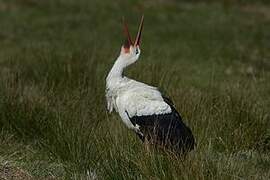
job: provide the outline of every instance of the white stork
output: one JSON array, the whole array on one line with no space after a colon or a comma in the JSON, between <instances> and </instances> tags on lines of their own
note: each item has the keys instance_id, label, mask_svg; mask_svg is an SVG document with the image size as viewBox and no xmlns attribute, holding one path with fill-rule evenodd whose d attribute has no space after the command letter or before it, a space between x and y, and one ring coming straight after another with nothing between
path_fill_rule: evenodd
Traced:
<instances>
[{"instance_id":1,"label":"white stork","mask_svg":"<svg viewBox=\"0 0 270 180\"><path fill-rule=\"evenodd\" d=\"M106 92L107 108L109 112L115 111L118 112L122 120L128 128L133 130L140 138L144 142L145 140L154 144L163 146L177 152L188 152L194 148L194 138L190 129L183 122L179 114L175 108L174 105L170 99L165 97L159 92L157 88L128 78L123 75L123 70L128 66L136 62L141 54L140 46L140 42L143 25L144 17L142 16L139 28L135 42L132 41L126 22L124 20L124 32L127 37L126 41L122 47L119 57L116 60L106 79Z\"/></svg>"}]
</instances>

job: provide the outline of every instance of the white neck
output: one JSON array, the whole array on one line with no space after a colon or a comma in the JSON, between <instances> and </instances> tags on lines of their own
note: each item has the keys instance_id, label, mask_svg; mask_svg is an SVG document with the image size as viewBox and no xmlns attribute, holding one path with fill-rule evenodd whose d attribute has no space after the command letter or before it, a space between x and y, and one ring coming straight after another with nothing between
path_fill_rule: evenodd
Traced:
<instances>
[{"instance_id":1,"label":"white neck","mask_svg":"<svg viewBox=\"0 0 270 180\"><path fill-rule=\"evenodd\" d=\"M123 78L122 76L124 68L126 67L125 60L121 58L123 57L119 56L117 60L115 62L112 68L107 77L107 81L114 79L119 79Z\"/></svg>"}]
</instances>

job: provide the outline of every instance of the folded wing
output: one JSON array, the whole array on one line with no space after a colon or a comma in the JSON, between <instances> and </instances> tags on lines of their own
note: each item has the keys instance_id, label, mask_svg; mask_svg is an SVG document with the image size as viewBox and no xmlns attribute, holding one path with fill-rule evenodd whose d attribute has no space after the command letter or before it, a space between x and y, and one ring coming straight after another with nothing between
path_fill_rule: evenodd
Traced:
<instances>
[{"instance_id":1,"label":"folded wing","mask_svg":"<svg viewBox=\"0 0 270 180\"><path fill-rule=\"evenodd\" d=\"M125 107L125 111L127 112L129 117L138 116L145 116L154 115L167 114L171 112L171 108L170 107L163 99L160 92L158 91L159 90L140 87L139 88L135 88L128 91L124 93L121 97L120 102L122 107Z\"/></svg>"}]
</instances>

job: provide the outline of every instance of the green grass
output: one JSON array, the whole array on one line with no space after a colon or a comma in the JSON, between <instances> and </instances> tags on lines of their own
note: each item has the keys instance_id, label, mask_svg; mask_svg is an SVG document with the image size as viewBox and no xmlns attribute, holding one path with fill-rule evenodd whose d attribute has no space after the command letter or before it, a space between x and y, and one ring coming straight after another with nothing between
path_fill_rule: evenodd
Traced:
<instances>
[{"instance_id":1,"label":"green grass","mask_svg":"<svg viewBox=\"0 0 270 180\"><path fill-rule=\"evenodd\" d=\"M238 179L270 179L270 118L269 114L270 104L270 5L265 1L240 1L236 3L224 0L217 2L209 1L189 2L142 0L138 1L60 0L39 1L35 0L0 0L0 129L0 179L4 169L11 169L10 173L16 171L33 178L80 179ZM169 152L161 152L153 149L148 153L136 135L125 127L116 113L110 114L106 113L105 90L105 78L118 54L123 40L121 21L123 15L128 20L131 31L135 34L140 16L145 13L145 28L143 34L142 53L139 61L127 69L126 76L157 86L172 98L185 121L192 129L197 143L196 149L185 158L177 157Z\"/></svg>"}]
</instances>

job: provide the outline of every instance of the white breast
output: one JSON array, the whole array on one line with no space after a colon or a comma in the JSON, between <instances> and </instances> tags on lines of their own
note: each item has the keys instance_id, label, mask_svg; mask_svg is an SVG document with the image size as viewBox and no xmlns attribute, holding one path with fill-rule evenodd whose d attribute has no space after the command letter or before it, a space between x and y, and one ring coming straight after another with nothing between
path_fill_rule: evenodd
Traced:
<instances>
[{"instance_id":1,"label":"white breast","mask_svg":"<svg viewBox=\"0 0 270 180\"><path fill-rule=\"evenodd\" d=\"M108 90L106 95L108 103L108 109L110 112L114 108L118 112L122 119L125 124L130 128L135 128L131 122L130 123L129 117L138 116L143 116L163 114L170 113L171 109L169 105L164 101L160 92L156 88L127 78L123 78L123 80L119 82L115 82L117 86L112 87Z\"/></svg>"}]
</instances>

